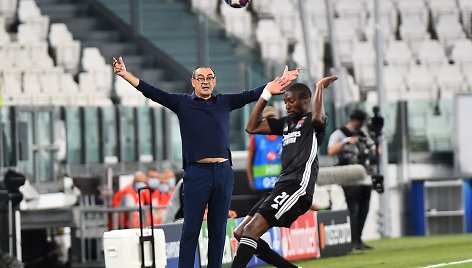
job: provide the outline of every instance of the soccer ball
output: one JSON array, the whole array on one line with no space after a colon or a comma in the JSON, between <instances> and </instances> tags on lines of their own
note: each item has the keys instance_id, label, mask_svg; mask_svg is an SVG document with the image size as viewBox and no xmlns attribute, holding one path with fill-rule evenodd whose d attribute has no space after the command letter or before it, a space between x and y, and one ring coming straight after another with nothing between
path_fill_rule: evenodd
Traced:
<instances>
[{"instance_id":1,"label":"soccer ball","mask_svg":"<svg viewBox=\"0 0 472 268\"><path fill-rule=\"evenodd\" d=\"M248 3L249 5L250 0L224 0L228 5L234 8L240 8L245 7Z\"/></svg>"}]
</instances>

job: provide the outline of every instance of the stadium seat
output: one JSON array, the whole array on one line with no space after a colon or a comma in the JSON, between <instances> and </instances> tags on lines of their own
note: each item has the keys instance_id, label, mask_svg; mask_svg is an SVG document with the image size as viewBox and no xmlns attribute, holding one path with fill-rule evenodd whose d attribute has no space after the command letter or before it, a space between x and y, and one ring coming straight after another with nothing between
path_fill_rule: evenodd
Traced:
<instances>
[{"instance_id":1,"label":"stadium seat","mask_svg":"<svg viewBox=\"0 0 472 268\"><path fill-rule=\"evenodd\" d=\"M25 24L27 23L23 24L20 24L18 27L17 39L19 43L24 44L32 43L41 41L39 34L31 24Z\"/></svg>"},{"instance_id":2,"label":"stadium seat","mask_svg":"<svg viewBox=\"0 0 472 268\"><path fill-rule=\"evenodd\" d=\"M336 11L339 17L348 20L353 27L359 35L363 34L365 24L366 24L367 15L367 11L363 1L339 0L334 2Z\"/></svg>"},{"instance_id":3,"label":"stadium seat","mask_svg":"<svg viewBox=\"0 0 472 268\"><path fill-rule=\"evenodd\" d=\"M436 74L439 68L448 62L445 52L443 48L437 40L426 40L421 43L417 52L417 58L421 64L425 66L434 74Z\"/></svg>"},{"instance_id":4,"label":"stadium seat","mask_svg":"<svg viewBox=\"0 0 472 268\"><path fill-rule=\"evenodd\" d=\"M422 26L426 27L426 26L428 22L428 11L427 7L423 1L400 0L395 1L401 17L402 22L406 20L413 19L420 21Z\"/></svg>"},{"instance_id":5,"label":"stadium seat","mask_svg":"<svg viewBox=\"0 0 472 268\"><path fill-rule=\"evenodd\" d=\"M14 68L7 68L9 69L4 69L2 72L2 90L5 95L19 95L23 93L22 88L22 76L21 70Z\"/></svg>"},{"instance_id":6,"label":"stadium seat","mask_svg":"<svg viewBox=\"0 0 472 268\"><path fill-rule=\"evenodd\" d=\"M4 0L0 1L0 16L3 16L5 19L5 23L8 24L13 23L15 19L15 16L17 12L18 0Z\"/></svg>"},{"instance_id":7,"label":"stadium seat","mask_svg":"<svg viewBox=\"0 0 472 268\"><path fill-rule=\"evenodd\" d=\"M82 70L89 71L96 68L98 66L102 66L106 65L106 62L99 49L95 47L87 47L83 49L82 61L81 59Z\"/></svg>"},{"instance_id":8,"label":"stadium seat","mask_svg":"<svg viewBox=\"0 0 472 268\"><path fill-rule=\"evenodd\" d=\"M439 18L435 28L438 38L445 50L449 49L456 40L464 39L466 38L462 26L459 21L457 16L444 15Z\"/></svg>"},{"instance_id":9,"label":"stadium seat","mask_svg":"<svg viewBox=\"0 0 472 268\"><path fill-rule=\"evenodd\" d=\"M44 94L53 95L59 93L61 93L61 77L63 72L63 68L54 67L56 68L47 68L43 70L40 74L39 78L41 90Z\"/></svg>"},{"instance_id":10,"label":"stadium seat","mask_svg":"<svg viewBox=\"0 0 472 268\"><path fill-rule=\"evenodd\" d=\"M454 61L455 64L459 65L462 71L465 75L470 73L472 70L472 41L469 39L462 39L454 42L452 46L451 56L450 57L452 61Z\"/></svg>"},{"instance_id":11,"label":"stadium seat","mask_svg":"<svg viewBox=\"0 0 472 268\"><path fill-rule=\"evenodd\" d=\"M61 23L52 23L49 35L49 41L51 45L56 64L64 67L66 71L76 74L79 70L81 46L80 41L74 40L72 35L65 24Z\"/></svg>"},{"instance_id":12,"label":"stadium seat","mask_svg":"<svg viewBox=\"0 0 472 268\"><path fill-rule=\"evenodd\" d=\"M376 83L375 66L375 57L374 48L371 42L359 42L355 43L352 51L352 60L354 68L355 80L363 90L368 90L374 88Z\"/></svg>"},{"instance_id":13,"label":"stadium seat","mask_svg":"<svg viewBox=\"0 0 472 268\"><path fill-rule=\"evenodd\" d=\"M334 19L335 31L335 38L337 42L339 50L339 55L341 60L341 64L348 67L352 67L352 55L351 55L354 44L360 39L354 27L349 20L343 19Z\"/></svg>"},{"instance_id":14,"label":"stadium seat","mask_svg":"<svg viewBox=\"0 0 472 268\"><path fill-rule=\"evenodd\" d=\"M397 10L392 1L387 0L385 1L379 1L380 5L380 19L382 24L383 34L386 35L393 35L397 31L398 23L398 14ZM367 8L369 15L368 21L364 27L365 31L369 31L373 33L374 9L374 1L366 1Z\"/></svg>"},{"instance_id":15,"label":"stadium seat","mask_svg":"<svg viewBox=\"0 0 472 268\"><path fill-rule=\"evenodd\" d=\"M460 92L467 91L468 87L467 82L459 67L460 66L447 64L442 66L439 70L436 75L436 80L440 90L441 98L446 99L451 99L455 92Z\"/></svg>"},{"instance_id":16,"label":"stadium seat","mask_svg":"<svg viewBox=\"0 0 472 268\"><path fill-rule=\"evenodd\" d=\"M6 17L1 15L0 16L0 46L3 44L10 43L11 41L10 35L7 33L6 28Z\"/></svg>"},{"instance_id":17,"label":"stadium seat","mask_svg":"<svg viewBox=\"0 0 472 268\"><path fill-rule=\"evenodd\" d=\"M390 24L387 19L386 21L384 18L381 22L382 24L382 37L384 49L387 48L390 42L395 40L396 39L395 34L396 29L394 30L390 28ZM371 15L367 21L367 23L365 27L364 26L365 31L364 32L366 40L370 42L374 45L375 43L374 21L374 19Z\"/></svg>"},{"instance_id":18,"label":"stadium seat","mask_svg":"<svg viewBox=\"0 0 472 268\"><path fill-rule=\"evenodd\" d=\"M140 106L144 105L146 101L146 97L143 96L142 93L137 90L131 85L123 79L120 77L116 77L114 85L115 85L115 89L116 93L120 98L121 100L121 104L127 106Z\"/></svg>"},{"instance_id":19,"label":"stadium seat","mask_svg":"<svg viewBox=\"0 0 472 268\"><path fill-rule=\"evenodd\" d=\"M410 100L413 99L418 99L429 100L436 99L438 95L437 85L433 75L425 66L421 65L413 65L410 69L406 77L406 81L408 88L408 90L406 94L406 98Z\"/></svg>"},{"instance_id":20,"label":"stadium seat","mask_svg":"<svg viewBox=\"0 0 472 268\"><path fill-rule=\"evenodd\" d=\"M433 0L426 0L426 2L429 7L430 8L433 22L434 23L438 22L439 19L444 16L452 16L456 18L460 17L459 16L459 12L456 1Z\"/></svg>"},{"instance_id":21,"label":"stadium seat","mask_svg":"<svg viewBox=\"0 0 472 268\"><path fill-rule=\"evenodd\" d=\"M222 0L220 6L221 13L223 17L227 33L243 40L245 43L250 44L252 35L252 18L250 13L244 8L236 9L229 6Z\"/></svg>"},{"instance_id":22,"label":"stadium seat","mask_svg":"<svg viewBox=\"0 0 472 268\"><path fill-rule=\"evenodd\" d=\"M69 42L73 40L73 37L71 33L68 29L65 23L52 23L50 27L49 37L49 41L52 47L54 47L61 43L65 42Z\"/></svg>"},{"instance_id":23,"label":"stadium seat","mask_svg":"<svg viewBox=\"0 0 472 268\"><path fill-rule=\"evenodd\" d=\"M274 20L268 19L258 20L256 32L256 37L261 47L262 57L264 60L268 60L272 62L285 63L287 59L288 49L288 42L282 35L279 29Z\"/></svg>"},{"instance_id":24,"label":"stadium seat","mask_svg":"<svg viewBox=\"0 0 472 268\"><path fill-rule=\"evenodd\" d=\"M384 66L383 72L384 76L384 86L387 93L387 97L392 100L399 99L404 99L404 96L407 89L405 82L405 76L394 66ZM395 92L399 92L396 95Z\"/></svg>"},{"instance_id":25,"label":"stadium seat","mask_svg":"<svg viewBox=\"0 0 472 268\"><path fill-rule=\"evenodd\" d=\"M308 19L312 21L319 32L324 39L327 39L329 35L328 34L327 16L327 12L325 2L325 0L305 0L304 2L305 14L306 14Z\"/></svg>"},{"instance_id":26,"label":"stadium seat","mask_svg":"<svg viewBox=\"0 0 472 268\"><path fill-rule=\"evenodd\" d=\"M402 41L391 41L385 52L385 59L388 65L397 67L397 69L402 75L406 75L409 70L411 65L415 63L412 53L406 42Z\"/></svg>"},{"instance_id":27,"label":"stadium seat","mask_svg":"<svg viewBox=\"0 0 472 268\"><path fill-rule=\"evenodd\" d=\"M25 23L29 20L33 18L36 18L41 16L41 12L39 8L34 0L20 0L18 6L18 18L21 23Z\"/></svg>"},{"instance_id":28,"label":"stadium seat","mask_svg":"<svg viewBox=\"0 0 472 268\"><path fill-rule=\"evenodd\" d=\"M324 54L316 54L316 52L314 52L318 49L313 46L312 49L313 53L310 55L312 56L311 61L311 69L310 73L314 76L315 79L321 78L324 74L324 63L322 58L319 58ZM307 68L307 57L305 51L304 43L299 42L295 45L294 50L292 56L293 59L297 65L303 68ZM311 42L308 44L312 45L314 44Z\"/></svg>"},{"instance_id":29,"label":"stadium seat","mask_svg":"<svg viewBox=\"0 0 472 268\"><path fill-rule=\"evenodd\" d=\"M300 17L298 11L298 5L297 5L290 1L282 0L272 0L272 9L271 13L272 13L275 20L282 33L289 41L294 42L296 38L296 30L301 28Z\"/></svg>"},{"instance_id":30,"label":"stadium seat","mask_svg":"<svg viewBox=\"0 0 472 268\"><path fill-rule=\"evenodd\" d=\"M260 0L258 1L252 1L251 5L252 5L253 10L254 10L259 18L265 18L272 17L272 13L271 15L272 9L272 0Z\"/></svg>"},{"instance_id":31,"label":"stadium seat","mask_svg":"<svg viewBox=\"0 0 472 268\"><path fill-rule=\"evenodd\" d=\"M51 68L55 65L51 57L49 56L48 51L48 46L46 42L40 42L33 42L26 45L25 45L24 49L25 49L28 55L30 60L31 66L36 67L47 68Z\"/></svg>"},{"instance_id":32,"label":"stadium seat","mask_svg":"<svg viewBox=\"0 0 472 268\"><path fill-rule=\"evenodd\" d=\"M469 35L472 34L472 15L471 17L472 11L472 1L468 0L457 0L458 5L461 13L462 22L465 30Z\"/></svg>"},{"instance_id":33,"label":"stadium seat","mask_svg":"<svg viewBox=\"0 0 472 268\"><path fill-rule=\"evenodd\" d=\"M399 30L400 35L402 40L406 41L412 50L413 52L417 52L419 45L422 41L430 39L430 35L427 31L427 25L423 23L420 17L416 16L414 17L408 17L402 18L402 21Z\"/></svg>"}]
</instances>

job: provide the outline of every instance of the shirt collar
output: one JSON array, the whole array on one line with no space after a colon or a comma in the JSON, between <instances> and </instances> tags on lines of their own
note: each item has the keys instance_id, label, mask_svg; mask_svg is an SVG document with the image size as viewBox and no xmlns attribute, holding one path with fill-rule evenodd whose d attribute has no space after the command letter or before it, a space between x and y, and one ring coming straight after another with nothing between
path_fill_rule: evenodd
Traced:
<instances>
[{"instance_id":1,"label":"shirt collar","mask_svg":"<svg viewBox=\"0 0 472 268\"><path fill-rule=\"evenodd\" d=\"M195 91L193 91L191 95L192 99L195 100L199 100L197 99L204 100L206 99L203 99L199 97L195 94ZM212 93L211 97L208 99L207 100L211 100L216 97L215 96L213 93Z\"/></svg>"}]
</instances>

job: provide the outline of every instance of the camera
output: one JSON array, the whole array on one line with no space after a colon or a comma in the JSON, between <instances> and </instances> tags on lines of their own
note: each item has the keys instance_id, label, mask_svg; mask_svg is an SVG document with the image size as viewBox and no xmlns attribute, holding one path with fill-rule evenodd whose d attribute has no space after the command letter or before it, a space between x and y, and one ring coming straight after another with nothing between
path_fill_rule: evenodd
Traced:
<instances>
[{"instance_id":1,"label":"camera","mask_svg":"<svg viewBox=\"0 0 472 268\"><path fill-rule=\"evenodd\" d=\"M376 147L376 151L378 151L379 143L380 136L382 135L382 131L384 126L384 118L380 114L380 110L378 106L374 106L373 109L374 116L368 119L367 126L368 130L373 133L373 137L375 142ZM384 177L380 173L380 163L377 158L377 174L372 174L372 182L374 190L380 193L384 193Z\"/></svg>"}]
</instances>

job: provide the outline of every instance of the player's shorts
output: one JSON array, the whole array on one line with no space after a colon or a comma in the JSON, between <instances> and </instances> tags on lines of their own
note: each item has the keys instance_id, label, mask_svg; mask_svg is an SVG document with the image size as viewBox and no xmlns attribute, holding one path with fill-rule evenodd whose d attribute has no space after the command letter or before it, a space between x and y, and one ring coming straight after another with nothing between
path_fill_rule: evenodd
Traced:
<instances>
[{"instance_id":1,"label":"player's shorts","mask_svg":"<svg viewBox=\"0 0 472 268\"><path fill-rule=\"evenodd\" d=\"M271 192L267 194L265 198L261 199L251 210L247 216L252 216L259 212L267 221L271 227L275 226L282 227L288 227L300 216L306 213L312 205L312 195L305 194L301 196L300 189L300 182L296 180L290 180L286 181L281 181L277 182Z\"/></svg>"}]
</instances>

